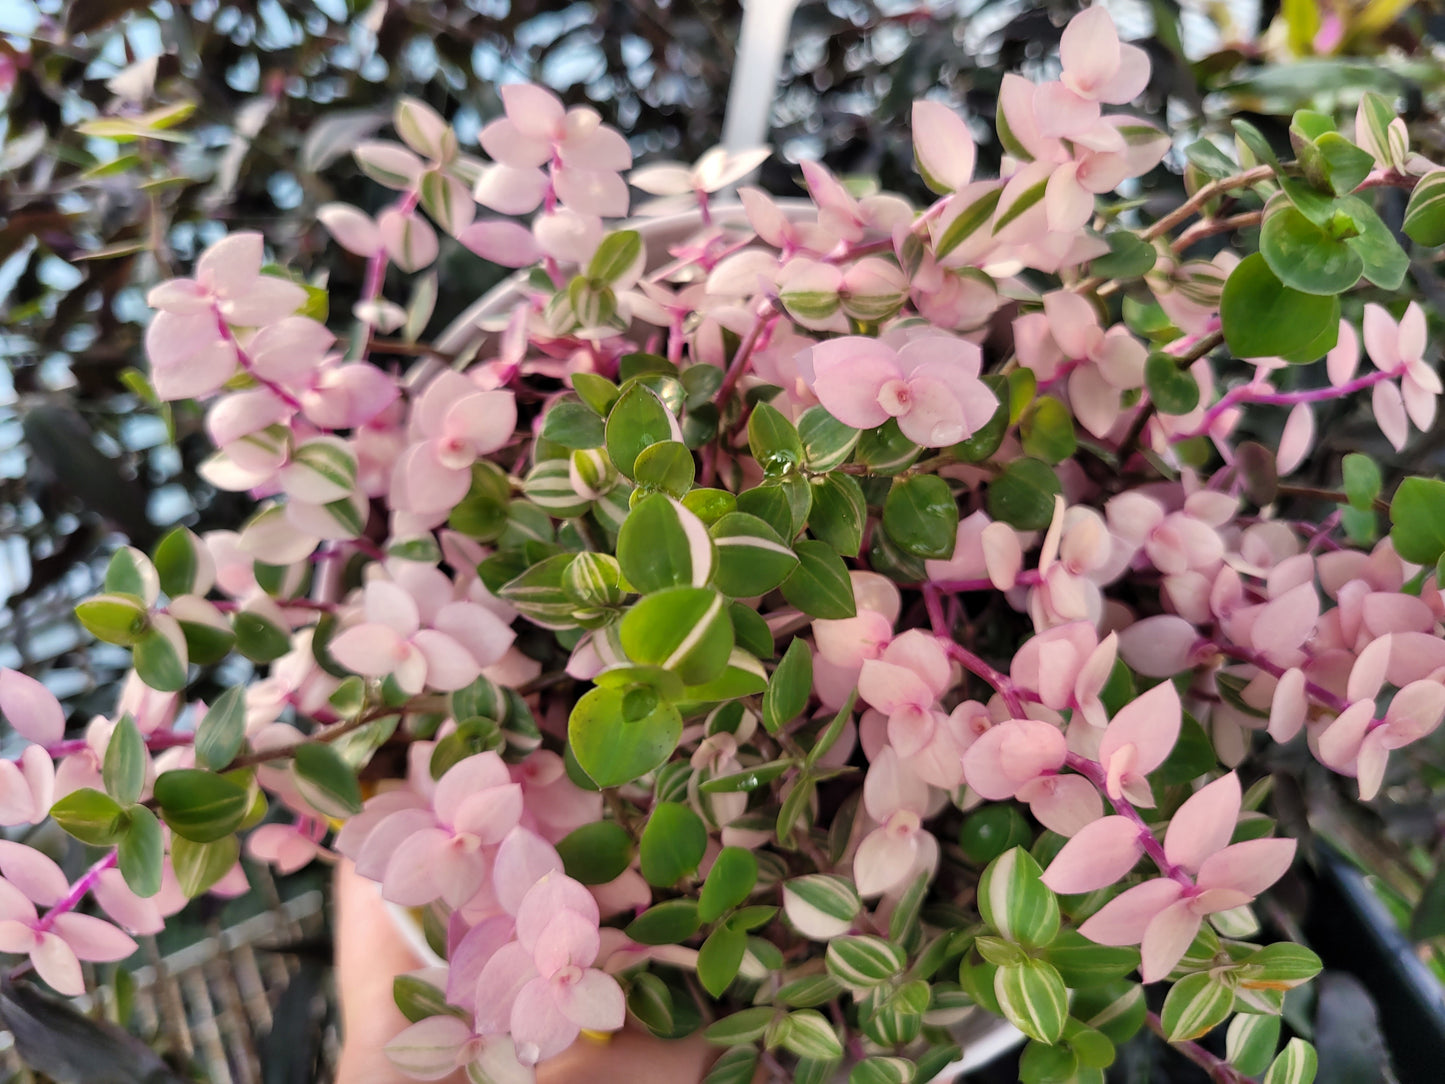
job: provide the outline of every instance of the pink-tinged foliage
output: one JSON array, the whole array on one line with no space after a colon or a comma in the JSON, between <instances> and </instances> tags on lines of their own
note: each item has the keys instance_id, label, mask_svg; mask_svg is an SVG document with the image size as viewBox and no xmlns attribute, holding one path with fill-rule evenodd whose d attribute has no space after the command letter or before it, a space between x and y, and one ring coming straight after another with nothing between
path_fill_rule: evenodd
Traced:
<instances>
[{"instance_id":1,"label":"pink-tinged foliage","mask_svg":"<svg viewBox=\"0 0 1445 1084\"><path fill-rule=\"evenodd\" d=\"M0 712L9 726L29 740L44 745L56 743L64 737L65 718L59 702L46 688L33 678L12 669L0 669Z\"/></svg>"},{"instance_id":2,"label":"pink-tinged foliage","mask_svg":"<svg viewBox=\"0 0 1445 1084\"><path fill-rule=\"evenodd\" d=\"M894 417L907 438L928 447L945 446L965 439L991 418L998 404L995 395L979 380L980 354L975 344L943 335L929 335L912 339L896 349L884 341L854 336L829 340L813 347L811 387L825 408L839 420L856 428L876 428Z\"/></svg>"},{"instance_id":3,"label":"pink-tinged foliage","mask_svg":"<svg viewBox=\"0 0 1445 1084\"><path fill-rule=\"evenodd\" d=\"M1114 799L1126 798L1136 806L1153 807L1154 801L1146 776L1164 762L1173 748L1180 729L1182 709L1178 694L1171 682L1164 681L1128 704L1117 713L1106 727L1098 749L1098 760L1107 773L1107 793Z\"/></svg>"}]
</instances>

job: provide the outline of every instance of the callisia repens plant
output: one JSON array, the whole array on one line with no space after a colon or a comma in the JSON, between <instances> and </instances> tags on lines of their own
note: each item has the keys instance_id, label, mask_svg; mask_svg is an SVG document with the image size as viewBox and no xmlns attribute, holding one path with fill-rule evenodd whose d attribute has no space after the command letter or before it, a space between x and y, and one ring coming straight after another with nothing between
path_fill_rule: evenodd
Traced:
<instances>
[{"instance_id":1,"label":"callisia repens plant","mask_svg":"<svg viewBox=\"0 0 1445 1084\"><path fill-rule=\"evenodd\" d=\"M256 502L238 531L172 531L150 555L122 548L79 616L98 639L131 649L134 667L114 711L70 737L57 699L21 672L0 675L0 711L29 744L0 770L3 824L55 822L93 850L94 866L74 883L35 848L0 842L0 943L62 995L82 993L82 961L120 960L195 895L243 891L240 854L286 871L341 855L420 928L445 964L396 978L397 1002L412 1022L388 1048L405 1075L513 1084L587 1034L635 1025L667 1038L702 1029L721 1054L708 1080L923 1081L959 1058L954 1027L973 1013L1001 1015L1026 1035L1022 1079L1100 1081L1119 1044L1147 1026L1223 1080L1309 1081L1315 1053L1279 1030L1284 994L1321 967L1304 946L1260 942L1253 904L1290 870L1297 847L1270 818L1269 750L1294 743L1375 799L1445 715L1444 482L1411 476L1383 498L1381 469L1362 453L1321 465L1315 414L1369 416L1396 450L1433 425L1440 388L1425 310L1408 294L1406 253L1374 209L1379 189L1410 191L1404 230L1419 246L1445 242L1445 172L1414 153L1390 102L1368 93L1348 120L1300 111L1285 161L1245 122L1235 144L1172 153L1170 136L1129 113L1150 65L1097 6L1067 25L1057 80L1004 76L997 119L1002 175L976 176L973 125L936 100L915 104L912 136L932 205L855 190L814 162L800 164L807 202L738 187L765 151L634 169L627 138L537 86L507 85L475 152L429 107L407 99L395 110L396 141L361 142L354 158L392 197L375 217L340 203L318 208L328 259L365 268L348 340L327 328L325 290L269 262L261 234L230 233L149 294L150 386L169 410L202 412L215 448L204 477ZM520 271L459 354L424 344L443 243ZM1171 208L1126 198L1168 155L1192 194ZM1319 523L1289 518L1311 488L1288 481L1304 465L1343 482ZM630 183L676 220L629 229ZM186 694L200 672L241 675L208 703ZM1228 1062L1194 1041L1228 1020Z\"/></svg>"}]
</instances>

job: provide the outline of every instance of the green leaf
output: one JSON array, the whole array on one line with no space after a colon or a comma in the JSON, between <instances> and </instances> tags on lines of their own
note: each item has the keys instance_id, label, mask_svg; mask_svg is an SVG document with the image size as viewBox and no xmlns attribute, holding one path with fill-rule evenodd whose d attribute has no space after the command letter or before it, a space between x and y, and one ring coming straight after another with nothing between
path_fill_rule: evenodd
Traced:
<instances>
[{"instance_id":1,"label":"green leaf","mask_svg":"<svg viewBox=\"0 0 1445 1084\"><path fill-rule=\"evenodd\" d=\"M172 622L175 633L174 639L161 627L154 625L143 634L133 647L133 666L137 675L149 687L161 692L177 692L184 688L187 678L187 659L184 650L184 640L177 623Z\"/></svg>"},{"instance_id":2,"label":"green leaf","mask_svg":"<svg viewBox=\"0 0 1445 1084\"><path fill-rule=\"evenodd\" d=\"M240 855L240 845L236 835L226 835L208 842L197 842L181 836L172 837L171 858L181 890L190 899L202 894L215 884L234 867Z\"/></svg>"},{"instance_id":3,"label":"green leaf","mask_svg":"<svg viewBox=\"0 0 1445 1084\"><path fill-rule=\"evenodd\" d=\"M341 818L359 813L362 808L361 793L355 770L328 744L312 742L303 745L296 750L292 763L293 779L302 798L315 809L327 816Z\"/></svg>"},{"instance_id":4,"label":"green leaf","mask_svg":"<svg viewBox=\"0 0 1445 1084\"><path fill-rule=\"evenodd\" d=\"M1195 1039L1205 1034L1227 1018L1234 1005L1235 991L1225 982L1208 972L1198 972L1181 978L1170 990L1161 1011L1161 1020L1165 1037L1170 1042Z\"/></svg>"},{"instance_id":5,"label":"green leaf","mask_svg":"<svg viewBox=\"0 0 1445 1084\"><path fill-rule=\"evenodd\" d=\"M828 544L842 556L855 558L861 550L864 526L867 520L866 502L860 483L851 475L834 472L811 480L813 500L807 526L815 538Z\"/></svg>"},{"instance_id":6,"label":"green leaf","mask_svg":"<svg viewBox=\"0 0 1445 1084\"><path fill-rule=\"evenodd\" d=\"M1041 530L1047 528L1053 517L1055 499L1062 491L1058 476L1050 465L1038 459L1025 457L1009 462L988 486L986 503L990 516L1021 530Z\"/></svg>"},{"instance_id":7,"label":"green leaf","mask_svg":"<svg viewBox=\"0 0 1445 1084\"><path fill-rule=\"evenodd\" d=\"M864 1059L851 1070L847 1084L909 1084L914 1080L917 1070L913 1062L901 1057L874 1056Z\"/></svg>"},{"instance_id":8,"label":"green leaf","mask_svg":"<svg viewBox=\"0 0 1445 1084\"><path fill-rule=\"evenodd\" d=\"M1292 1038L1281 1053L1275 1058L1264 1078L1263 1084L1312 1084L1318 1071L1318 1058L1314 1047L1303 1039Z\"/></svg>"},{"instance_id":9,"label":"green leaf","mask_svg":"<svg viewBox=\"0 0 1445 1084\"><path fill-rule=\"evenodd\" d=\"M666 761L676 747L682 731L682 719L675 706L661 700L650 690L636 687L632 689L596 688L588 691L574 706L569 719L568 740L579 765L599 787L610 787L622 785L654 770Z\"/></svg>"},{"instance_id":10,"label":"green leaf","mask_svg":"<svg viewBox=\"0 0 1445 1084\"><path fill-rule=\"evenodd\" d=\"M856 460L867 467L871 473L888 476L898 474L912 464L920 455L922 448L904 435L899 427L896 419L890 418L883 426L862 432L856 451Z\"/></svg>"},{"instance_id":11,"label":"green leaf","mask_svg":"<svg viewBox=\"0 0 1445 1084\"><path fill-rule=\"evenodd\" d=\"M82 842L95 846L112 846L120 840L128 825L128 818L124 809L107 794L90 788L80 788L60 799L51 807L50 815L62 829Z\"/></svg>"},{"instance_id":12,"label":"green leaf","mask_svg":"<svg viewBox=\"0 0 1445 1084\"><path fill-rule=\"evenodd\" d=\"M132 595L118 594L101 594L90 598L76 605L75 612L82 625L95 637L104 642L121 646L132 646L145 636L149 627L149 614L142 600Z\"/></svg>"},{"instance_id":13,"label":"green leaf","mask_svg":"<svg viewBox=\"0 0 1445 1084\"><path fill-rule=\"evenodd\" d=\"M882 938L871 936L840 936L829 940L825 957L828 973L844 987L857 991L867 990L886 983L902 972L907 963L907 956L901 947Z\"/></svg>"},{"instance_id":14,"label":"green leaf","mask_svg":"<svg viewBox=\"0 0 1445 1084\"><path fill-rule=\"evenodd\" d=\"M550 556L532 565L520 574L495 589L495 593L511 604L529 619L545 628L557 630L575 627L577 623L574 617L575 604L568 596L564 585L566 573L575 558L574 554L563 553Z\"/></svg>"},{"instance_id":15,"label":"green leaf","mask_svg":"<svg viewBox=\"0 0 1445 1084\"><path fill-rule=\"evenodd\" d=\"M705 854L708 836L706 827L699 816L687 806L673 802L661 802L655 806L642 833L639 845L640 870L647 882L657 887L669 887L695 873Z\"/></svg>"},{"instance_id":16,"label":"green leaf","mask_svg":"<svg viewBox=\"0 0 1445 1084\"><path fill-rule=\"evenodd\" d=\"M663 494L653 494L642 499L632 508L619 531L616 556L628 581L639 591L649 592L680 585L703 586L711 577L715 563L715 549L707 530L700 519L678 502Z\"/></svg>"},{"instance_id":17,"label":"green leaf","mask_svg":"<svg viewBox=\"0 0 1445 1084\"><path fill-rule=\"evenodd\" d=\"M758 879L758 862L750 850L730 845L720 851L706 878L699 900L699 916L704 923L712 923L728 911L742 903L751 892Z\"/></svg>"},{"instance_id":18,"label":"green leaf","mask_svg":"<svg viewBox=\"0 0 1445 1084\"><path fill-rule=\"evenodd\" d=\"M245 707L245 687L236 685L222 693L208 708L196 731L194 750L198 765L218 772L228 766L238 753L245 739L246 712Z\"/></svg>"},{"instance_id":19,"label":"green leaf","mask_svg":"<svg viewBox=\"0 0 1445 1084\"><path fill-rule=\"evenodd\" d=\"M1371 512L1382 488L1382 477L1378 466L1369 456L1358 453L1351 453L1344 456L1342 462L1343 484L1350 506L1362 512Z\"/></svg>"},{"instance_id":20,"label":"green leaf","mask_svg":"<svg viewBox=\"0 0 1445 1084\"><path fill-rule=\"evenodd\" d=\"M1241 1072L1252 1077L1257 1076L1266 1071L1272 1060L1276 1050L1280 1033L1281 1018L1271 1015L1251 1013L1239 1013L1229 1024L1226 1037L1226 1059Z\"/></svg>"},{"instance_id":21,"label":"green leaf","mask_svg":"<svg viewBox=\"0 0 1445 1084\"><path fill-rule=\"evenodd\" d=\"M794 546L801 564L781 587L788 602L811 617L827 619L841 619L856 616L856 608L850 576L840 556L826 543L814 540L801 540Z\"/></svg>"},{"instance_id":22,"label":"green leaf","mask_svg":"<svg viewBox=\"0 0 1445 1084\"><path fill-rule=\"evenodd\" d=\"M1115 279L1131 279L1143 276L1153 268L1158 254L1152 245L1128 231L1117 231L1108 234L1104 239L1109 244L1110 254L1090 260L1089 270L1091 275ZM1209 149L1219 153L1212 145L1205 143Z\"/></svg>"},{"instance_id":23,"label":"green leaf","mask_svg":"<svg viewBox=\"0 0 1445 1084\"><path fill-rule=\"evenodd\" d=\"M1014 805L1002 803L987 803L979 807L965 817L959 832L959 846L965 858L974 865L985 866L1015 846L1029 847L1033 839L1033 828Z\"/></svg>"},{"instance_id":24,"label":"green leaf","mask_svg":"<svg viewBox=\"0 0 1445 1084\"><path fill-rule=\"evenodd\" d=\"M230 779L213 773L195 769L180 769L161 773L155 781L154 794L166 824L178 835L195 842L206 843L221 839L235 831L244 818L250 801L247 789Z\"/></svg>"},{"instance_id":25,"label":"green leaf","mask_svg":"<svg viewBox=\"0 0 1445 1084\"><path fill-rule=\"evenodd\" d=\"M1289 989L1309 981L1322 971L1323 965L1319 956L1305 946L1286 942L1277 942L1263 947L1237 964L1236 975L1242 987L1257 988Z\"/></svg>"},{"instance_id":26,"label":"green leaf","mask_svg":"<svg viewBox=\"0 0 1445 1084\"><path fill-rule=\"evenodd\" d=\"M1025 454L1052 463L1058 463L1072 457L1077 447L1073 418L1068 408L1059 400L1051 396L1042 396L1035 400L1020 418L1020 437Z\"/></svg>"},{"instance_id":27,"label":"green leaf","mask_svg":"<svg viewBox=\"0 0 1445 1084\"><path fill-rule=\"evenodd\" d=\"M113 730L103 760L102 779L106 791L122 806L129 806L138 801L144 788L148 758L145 741L130 714L124 714Z\"/></svg>"},{"instance_id":28,"label":"green leaf","mask_svg":"<svg viewBox=\"0 0 1445 1084\"><path fill-rule=\"evenodd\" d=\"M808 704L813 684L813 666L811 650L801 638L794 638L771 676L762 704L762 720L769 732L774 734L802 713Z\"/></svg>"},{"instance_id":29,"label":"green leaf","mask_svg":"<svg viewBox=\"0 0 1445 1084\"><path fill-rule=\"evenodd\" d=\"M1178 361L1175 357L1161 353L1153 353L1148 358L1145 369L1145 385L1151 400L1161 414L1176 415L1188 414L1198 406L1200 397L1199 385L1191 373L1180 369Z\"/></svg>"},{"instance_id":30,"label":"green leaf","mask_svg":"<svg viewBox=\"0 0 1445 1084\"><path fill-rule=\"evenodd\" d=\"M597 414L582 402L564 399L554 404L544 417L541 435L546 440L570 449L591 449L601 447L605 440L604 424Z\"/></svg>"},{"instance_id":31,"label":"green leaf","mask_svg":"<svg viewBox=\"0 0 1445 1084\"><path fill-rule=\"evenodd\" d=\"M680 500L686 497L694 482L696 467L692 452L685 444L675 441L663 441L644 449L638 456L634 466L635 479L638 485L662 491Z\"/></svg>"},{"instance_id":32,"label":"green leaf","mask_svg":"<svg viewBox=\"0 0 1445 1084\"><path fill-rule=\"evenodd\" d=\"M198 572L202 563L203 545L195 535L184 527L176 527L165 535L155 548L153 559L161 590L172 598L195 593Z\"/></svg>"},{"instance_id":33,"label":"green leaf","mask_svg":"<svg viewBox=\"0 0 1445 1084\"><path fill-rule=\"evenodd\" d=\"M288 653L292 646L288 632L257 613L243 611L234 614L233 625L236 637L236 649L253 662L264 663L273 661Z\"/></svg>"},{"instance_id":34,"label":"green leaf","mask_svg":"<svg viewBox=\"0 0 1445 1084\"><path fill-rule=\"evenodd\" d=\"M1270 165L1278 173L1280 168L1277 156L1268 141L1254 125L1242 119L1231 120L1231 125L1236 134L1260 164Z\"/></svg>"},{"instance_id":35,"label":"green leaf","mask_svg":"<svg viewBox=\"0 0 1445 1084\"><path fill-rule=\"evenodd\" d=\"M587 278L611 285L619 281L636 270L637 266L645 260L646 254L640 233L635 230L619 230L608 234L598 246L588 265Z\"/></svg>"},{"instance_id":36,"label":"green leaf","mask_svg":"<svg viewBox=\"0 0 1445 1084\"><path fill-rule=\"evenodd\" d=\"M1037 1041L1049 1044L1055 1043L1061 1037L1068 1014L1068 991L1057 970L1044 961L1026 958L1019 963L999 968L994 978L993 990L1003 1015L1022 1032Z\"/></svg>"},{"instance_id":37,"label":"green leaf","mask_svg":"<svg viewBox=\"0 0 1445 1084\"><path fill-rule=\"evenodd\" d=\"M393 999L397 1007L410 1022L415 1023L421 1020L443 1015L461 1016L463 1011L448 1004L443 990L412 974L404 974L393 977Z\"/></svg>"},{"instance_id":38,"label":"green leaf","mask_svg":"<svg viewBox=\"0 0 1445 1084\"><path fill-rule=\"evenodd\" d=\"M1420 477L1407 477L1399 485L1390 503L1391 537L1395 549L1401 558L1414 564L1435 565L1445 552L1445 481Z\"/></svg>"},{"instance_id":39,"label":"green leaf","mask_svg":"<svg viewBox=\"0 0 1445 1084\"><path fill-rule=\"evenodd\" d=\"M802 1058L821 1060L840 1059L843 1055L843 1047L833 1027L821 1013L811 1008L791 1012L786 1019L788 1023L781 1036L781 1046Z\"/></svg>"},{"instance_id":40,"label":"green leaf","mask_svg":"<svg viewBox=\"0 0 1445 1084\"><path fill-rule=\"evenodd\" d=\"M718 519L709 530L716 552L716 564L711 582L722 592L732 598L750 598L762 595L779 587L798 567L798 557L766 521L744 512L731 512Z\"/></svg>"},{"instance_id":41,"label":"green leaf","mask_svg":"<svg viewBox=\"0 0 1445 1084\"><path fill-rule=\"evenodd\" d=\"M701 922L696 901L687 899L677 899L660 903L645 911L631 922L625 929L626 936L631 940L646 945L660 945L680 943L693 935L699 929Z\"/></svg>"},{"instance_id":42,"label":"green leaf","mask_svg":"<svg viewBox=\"0 0 1445 1084\"><path fill-rule=\"evenodd\" d=\"M759 658L771 658L774 653L773 635L765 619L749 606L739 602L732 602L729 607L729 615L734 627L735 642L738 647Z\"/></svg>"},{"instance_id":43,"label":"green leaf","mask_svg":"<svg viewBox=\"0 0 1445 1084\"><path fill-rule=\"evenodd\" d=\"M598 821L580 826L557 843L556 848L568 876L586 885L606 884L621 875L630 864L633 853L632 841L626 830L615 821Z\"/></svg>"},{"instance_id":44,"label":"green leaf","mask_svg":"<svg viewBox=\"0 0 1445 1084\"><path fill-rule=\"evenodd\" d=\"M627 1010L652 1033L661 1037L670 1037L676 1028L673 1000L671 990L659 977L648 972L641 972L632 979L627 996Z\"/></svg>"},{"instance_id":45,"label":"green leaf","mask_svg":"<svg viewBox=\"0 0 1445 1084\"><path fill-rule=\"evenodd\" d=\"M797 424L797 434L801 443L803 462L809 471L820 473L829 472L846 462L860 439L861 432L838 421L821 406L813 406L802 413Z\"/></svg>"},{"instance_id":46,"label":"green leaf","mask_svg":"<svg viewBox=\"0 0 1445 1084\"><path fill-rule=\"evenodd\" d=\"M705 990L714 997L721 997L736 976L747 948L747 934L725 924L716 928L707 938L699 950L696 963L697 976Z\"/></svg>"},{"instance_id":47,"label":"green leaf","mask_svg":"<svg viewBox=\"0 0 1445 1084\"><path fill-rule=\"evenodd\" d=\"M925 558L946 559L952 556L956 541L959 518L958 507L947 481L939 476L923 474L896 480L885 499L881 523L889 535L905 552Z\"/></svg>"},{"instance_id":48,"label":"green leaf","mask_svg":"<svg viewBox=\"0 0 1445 1084\"><path fill-rule=\"evenodd\" d=\"M1348 216L1357 232L1355 236L1347 237L1344 243L1361 258L1366 279L1385 290L1396 290L1402 285L1409 268L1409 257L1371 205L1358 197L1349 196L1339 201L1341 210Z\"/></svg>"},{"instance_id":49,"label":"green leaf","mask_svg":"<svg viewBox=\"0 0 1445 1084\"><path fill-rule=\"evenodd\" d=\"M633 606L623 618L619 630L620 641L629 658L639 664L659 667L674 673L687 685L700 685L719 677L727 665L734 643L732 626L723 596L710 588L672 587L647 595Z\"/></svg>"},{"instance_id":50,"label":"green leaf","mask_svg":"<svg viewBox=\"0 0 1445 1084\"><path fill-rule=\"evenodd\" d=\"M1034 948L1049 944L1058 933L1060 924L1059 908L1055 896L1041 881L1042 871L1037 861L1022 847L1015 847L990 863L980 878L977 904L983 920L1004 938L1025 947Z\"/></svg>"},{"instance_id":51,"label":"green leaf","mask_svg":"<svg viewBox=\"0 0 1445 1084\"><path fill-rule=\"evenodd\" d=\"M861 909L861 900L852 882L842 877L828 874L811 874L786 881L783 892L784 910L789 918L811 929L830 923L837 926L840 932L847 929Z\"/></svg>"},{"instance_id":52,"label":"green leaf","mask_svg":"<svg viewBox=\"0 0 1445 1084\"><path fill-rule=\"evenodd\" d=\"M1085 938L1075 930L1064 930L1042 952L1040 957L1054 966L1071 989L1102 985L1127 976L1140 966L1140 954L1137 948L1100 945Z\"/></svg>"},{"instance_id":53,"label":"green leaf","mask_svg":"<svg viewBox=\"0 0 1445 1084\"><path fill-rule=\"evenodd\" d=\"M714 1062L702 1084L751 1084L756 1074L759 1053L753 1046L738 1046L728 1050Z\"/></svg>"},{"instance_id":54,"label":"green leaf","mask_svg":"<svg viewBox=\"0 0 1445 1084\"><path fill-rule=\"evenodd\" d=\"M146 898L155 896L161 888L165 853L163 833L159 822L153 813L144 806L135 805L128 811L129 823L117 849L118 867L128 886L136 895Z\"/></svg>"},{"instance_id":55,"label":"green leaf","mask_svg":"<svg viewBox=\"0 0 1445 1084\"><path fill-rule=\"evenodd\" d=\"M703 1035L706 1040L719 1045L732 1046L754 1042L762 1036L776 1015L776 1010L770 1006L763 1005L741 1010L716 1021L705 1030Z\"/></svg>"},{"instance_id":56,"label":"green leaf","mask_svg":"<svg viewBox=\"0 0 1445 1084\"><path fill-rule=\"evenodd\" d=\"M1360 279L1364 266L1362 258L1341 239L1311 221L1288 202L1273 202L1265 215L1260 237L1260 251L1270 269L1285 287L1313 295L1336 295L1349 289Z\"/></svg>"},{"instance_id":57,"label":"green leaf","mask_svg":"<svg viewBox=\"0 0 1445 1084\"><path fill-rule=\"evenodd\" d=\"M1417 183L1410 197L1403 222L1403 232L1415 242L1428 247L1434 247L1445 243L1445 169L1436 169L1424 175Z\"/></svg>"},{"instance_id":58,"label":"green leaf","mask_svg":"<svg viewBox=\"0 0 1445 1084\"><path fill-rule=\"evenodd\" d=\"M630 479L634 477L634 468L638 455L653 444L681 438L675 419L656 393L642 383L633 383L624 391L609 411L605 428L605 443L608 454L617 470Z\"/></svg>"},{"instance_id":59,"label":"green leaf","mask_svg":"<svg viewBox=\"0 0 1445 1084\"><path fill-rule=\"evenodd\" d=\"M127 546L115 551L107 567L103 587L107 593L130 595L138 598L148 605L153 603L159 589L159 581L157 571L149 559L137 549Z\"/></svg>"},{"instance_id":60,"label":"green leaf","mask_svg":"<svg viewBox=\"0 0 1445 1084\"><path fill-rule=\"evenodd\" d=\"M1226 343L1233 354L1241 358L1286 357L1312 346L1333 327L1337 331L1340 307L1338 298L1307 294L1284 285L1274 273L1263 256L1255 253L1242 260L1229 275L1222 294L1220 312Z\"/></svg>"},{"instance_id":61,"label":"green leaf","mask_svg":"<svg viewBox=\"0 0 1445 1084\"><path fill-rule=\"evenodd\" d=\"M758 403L753 409L748 421L747 428L750 450L765 476L775 476L795 470L803 463L804 449L798 432L790 421L776 408L767 403Z\"/></svg>"}]
</instances>

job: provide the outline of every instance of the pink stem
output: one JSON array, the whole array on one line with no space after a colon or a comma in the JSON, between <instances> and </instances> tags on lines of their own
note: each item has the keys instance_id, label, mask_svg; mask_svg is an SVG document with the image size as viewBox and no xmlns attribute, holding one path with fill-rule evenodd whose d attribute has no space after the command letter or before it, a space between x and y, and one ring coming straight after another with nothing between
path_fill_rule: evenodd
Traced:
<instances>
[{"instance_id":1,"label":"pink stem","mask_svg":"<svg viewBox=\"0 0 1445 1084\"><path fill-rule=\"evenodd\" d=\"M1274 664L1257 653L1234 645L1210 641L1211 646L1226 656L1248 663L1276 677L1280 677L1286 672L1284 668ZM1305 691L1318 702L1338 713L1345 711L1350 705L1349 701L1310 681L1305 682Z\"/></svg>"},{"instance_id":2,"label":"pink stem","mask_svg":"<svg viewBox=\"0 0 1445 1084\"><path fill-rule=\"evenodd\" d=\"M1067 766L1086 778L1102 793L1108 798L1116 813L1132 822L1138 828L1140 844L1144 851L1155 863L1162 875L1192 889L1195 883L1182 868L1169 861L1161 843L1133 805L1123 797L1115 798L1108 795L1107 774L1102 766L1093 761L1074 753L1067 753L1065 762Z\"/></svg>"},{"instance_id":3,"label":"pink stem","mask_svg":"<svg viewBox=\"0 0 1445 1084\"><path fill-rule=\"evenodd\" d=\"M752 354L764 332L776 315L770 301L758 313L752 326L740 345L734 358L714 399L717 404L721 405L726 403L738 382L745 373Z\"/></svg>"},{"instance_id":4,"label":"pink stem","mask_svg":"<svg viewBox=\"0 0 1445 1084\"><path fill-rule=\"evenodd\" d=\"M118 851L112 851L97 862L72 885L67 895L55 904L33 927L35 933L43 933L49 930L58 917L73 910L91 889L102 873L116 866Z\"/></svg>"},{"instance_id":5,"label":"pink stem","mask_svg":"<svg viewBox=\"0 0 1445 1084\"><path fill-rule=\"evenodd\" d=\"M1257 391L1261 384L1254 382L1232 388L1206 411L1200 425L1192 431L1174 434L1170 439L1175 442L1191 439L1208 433L1221 415L1231 408L1241 403L1286 406L1341 398L1393 378L1396 374L1376 370L1335 387L1317 388L1289 392Z\"/></svg>"},{"instance_id":6,"label":"pink stem","mask_svg":"<svg viewBox=\"0 0 1445 1084\"><path fill-rule=\"evenodd\" d=\"M978 656L955 642L950 638L939 636L939 640L943 645L948 655L969 671L982 679L994 688L1003 699L1013 717L1020 719L1027 718L1022 699L1009 677L997 670Z\"/></svg>"},{"instance_id":7,"label":"pink stem","mask_svg":"<svg viewBox=\"0 0 1445 1084\"><path fill-rule=\"evenodd\" d=\"M159 730L144 738L148 751L155 752L174 747L192 745L195 735L188 733L180 733L170 730ZM89 746L87 738L65 740L44 747L46 753L53 758L57 758L85 751Z\"/></svg>"}]
</instances>

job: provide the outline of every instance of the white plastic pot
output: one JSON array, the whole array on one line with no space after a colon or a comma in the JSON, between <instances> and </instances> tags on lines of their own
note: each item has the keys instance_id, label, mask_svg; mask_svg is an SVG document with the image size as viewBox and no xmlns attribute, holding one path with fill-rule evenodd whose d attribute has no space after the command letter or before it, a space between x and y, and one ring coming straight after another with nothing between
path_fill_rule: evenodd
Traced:
<instances>
[{"instance_id":1,"label":"white plastic pot","mask_svg":"<svg viewBox=\"0 0 1445 1084\"><path fill-rule=\"evenodd\" d=\"M524 294L527 271L522 271L500 284L463 312L436 340L436 349L448 355L473 356L474 348L497 336L480 324L509 316ZM943 1069L934 1079L945 1083L984 1066L1021 1044L1026 1037L1004 1019L978 1010L954 1027L953 1035L963 1050L963 1058ZM648 251L648 267L655 270L670 258L668 249L696 235L702 224L697 211L636 221L628 225L640 233ZM427 943L419 922L408 909L388 903L395 924L405 941L428 967L445 965ZM779 205L791 220L807 220L816 214L815 206L806 200L783 200ZM747 224L740 204L712 209L713 224L721 225ZM414 389L441 369L442 363L433 359L417 367L409 381Z\"/></svg>"}]
</instances>

